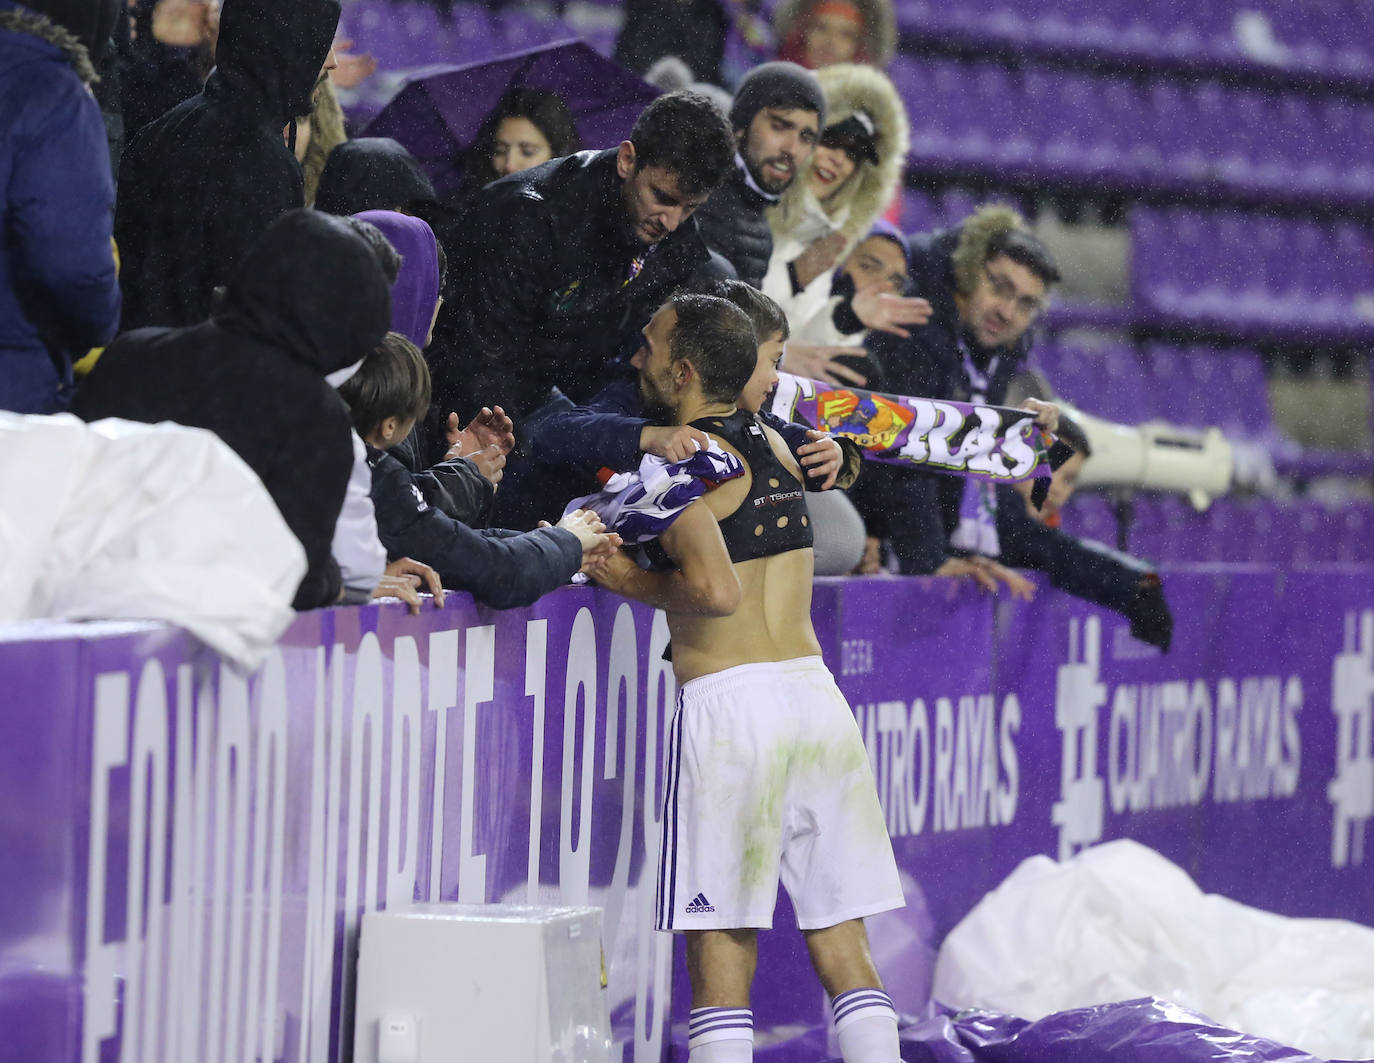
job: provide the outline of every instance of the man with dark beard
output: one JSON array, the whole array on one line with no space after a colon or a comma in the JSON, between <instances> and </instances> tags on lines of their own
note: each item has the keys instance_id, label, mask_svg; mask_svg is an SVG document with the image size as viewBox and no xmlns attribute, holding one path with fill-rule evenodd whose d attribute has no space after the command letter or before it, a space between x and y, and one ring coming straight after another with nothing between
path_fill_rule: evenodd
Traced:
<instances>
[{"instance_id":1,"label":"man with dark beard","mask_svg":"<svg viewBox=\"0 0 1374 1063\"><path fill-rule=\"evenodd\" d=\"M775 62L756 67L741 83L728 116L737 144L735 167L724 185L697 212L698 225L709 248L731 263L739 279L756 288L761 287L773 249L772 235L764 211L775 203L810 160L825 118L825 97L819 82L812 73L793 63Z\"/></svg>"},{"instance_id":2,"label":"man with dark beard","mask_svg":"<svg viewBox=\"0 0 1374 1063\"><path fill-rule=\"evenodd\" d=\"M450 265L445 301L427 354L434 377L435 400L442 417L455 410L466 418L480 408L500 405L515 422L517 438L527 445L538 430L539 415L560 391L578 401L594 395L612 360L671 292L683 284L709 257L693 215L727 176L733 148L728 124L707 98L688 91L659 96L641 114L627 139L616 147L556 159L489 184L467 201L445 247ZM428 461L443 454L443 440L430 430L423 452Z\"/></svg>"},{"instance_id":3,"label":"man with dark beard","mask_svg":"<svg viewBox=\"0 0 1374 1063\"><path fill-rule=\"evenodd\" d=\"M867 755L851 710L826 667L811 621L814 551L802 469L781 436L740 403L758 369L758 337L746 313L720 298L685 294L665 303L645 329L638 378L646 408L666 413L669 424L698 429L739 460L743 473L692 502L647 550L656 567L646 570L620 551L587 569L601 587L666 611L679 692L666 746L667 765L655 928L684 934L692 1001L689 1025L689 1063L739 1063L753 1058L753 1016L749 998L757 961L757 930L771 928L780 881L788 891L814 968L831 1002L839 1054L846 1063L899 1063L897 1017L871 955L863 918L904 906L904 896Z\"/></svg>"}]
</instances>

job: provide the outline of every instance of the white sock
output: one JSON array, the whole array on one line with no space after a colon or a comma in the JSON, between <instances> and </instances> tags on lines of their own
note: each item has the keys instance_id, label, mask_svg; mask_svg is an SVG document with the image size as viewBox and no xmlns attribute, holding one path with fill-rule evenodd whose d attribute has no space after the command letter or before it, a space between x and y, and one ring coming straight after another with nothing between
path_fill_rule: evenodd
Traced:
<instances>
[{"instance_id":1,"label":"white sock","mask_svg":"<svg viewBox=\"0 0 1374 1063\"><path fill-rule=\"evenodd\" d=\"M747 1008L697 1008L691 1010L689 1025L689 1063L751 1063L753 1056L753 1025L752 1010Z\"/></svg>"},{"instance_id":2,"label":"white sock","mask_svg":"<svg viewBox=\"0 0 1374 1063\"><path fill-rule=\"evenodd\" d=\"M832 1000L832 1010L842 1058L847 1063L900 1063L899 1044L896 1013L890 997L880 989L860 988L838 995Z\"/></svg>"}]
</instances>

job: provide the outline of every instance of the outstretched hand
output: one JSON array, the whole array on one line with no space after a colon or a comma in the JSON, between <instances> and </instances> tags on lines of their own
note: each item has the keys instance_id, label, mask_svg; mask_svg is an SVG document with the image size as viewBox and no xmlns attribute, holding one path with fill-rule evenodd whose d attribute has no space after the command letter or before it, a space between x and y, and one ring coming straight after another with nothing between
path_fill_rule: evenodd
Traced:
<instances>
[{"instance_id":1,"label":"outstretched hand","mask_svg":"<svg viewBox=\"0 0 1374 1063\"><path fill-rule=\"evenodd\" d=\"M465 456L473 462L481 475L495 487L499 486L504 474L504 467L507 461L507 453L496 444L492 444Z\"/></svg>"},{"instance_id":2,"label":"outstretched hand","mask_svg":"<svg viewBox=\"0 0 1374 1063\"><path fill-rule=\"evenodd\" d=\"M911 334L903 325L924 325L929 321L933 311L930 303L923 298L895 296L880 285L859 289L851 299L851 306L855 314L866 328L882 331L907 339Z\"/></svg>"},{"instance_id":3,"label":"outstretched hand","mask_svg":"<svg viewBox=\"0 0 1374 1063\"><path fill-rule=\"evenodd\" d=\"M495 445L505 455L515 448L513 423L500 406L492 408L484 407L465 427L460 429L458 414L451 412L448 417L446 436L449 447L448 458L472 456L476 452Z\"/></svg>"},{"instance_id":4,"label":"outstretched hand","mask_svg":"<svg viewBox=\"0 0 1374 1063\"><path fill-rule=\"evenodd\" d=\"M948 559L935 571L934 575L958 578L970 578L984 591L996 595L1000 585L1005 585L1014 598L1029 601L1033 599L1035 592L1035 585L1019 573L985 557L971 556L969 557Z\"/></svg>"},{"instance_id":5,"label":"outstretched hand","mask_svg":"<svg viewBox=\"0 0 1374 1063\"><path fill-rule=\"evenodd\" d=\"M556 527L569 531L576 535L582 547L582 563L580 571L589 574L598 564L619 551L622 541L618 534L607 531L599 515L590 510L576 510L560 519ZM539 527L551 527L548 521L539 521Z\"/></svg>"},{"instance_id":6,"label":"outstretched hand","mask_svg":"<svg viewBox=\"0 0 1374 1063\"><path fill-rule=\"evenodd\" d=\"M639 567L624 549L617 549L594 559L591 563L584 566L583 571L597 585L610 590L615 590L622 585L627 574Z\"/></svg>"},{"instance_id":7,"label":"outstretched hand","mask_svg":"<svg viewBox=\"0 0 1374 1063\"><path fill-rule=\"evenodd\" d=\"M655 455L673 463L686 460L698 451L709 449L710 437L703 431L688 425L676 426L660 426L646 425L640 432L640 449L643 453Z\"/></svg>"}]
</instances>

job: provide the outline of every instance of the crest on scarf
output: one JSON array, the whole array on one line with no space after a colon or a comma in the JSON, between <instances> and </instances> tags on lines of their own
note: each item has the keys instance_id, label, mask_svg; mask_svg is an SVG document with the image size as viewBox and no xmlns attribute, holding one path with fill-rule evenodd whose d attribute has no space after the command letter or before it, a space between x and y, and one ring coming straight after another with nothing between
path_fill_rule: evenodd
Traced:
<instances>
[{"instance_id":1,"label":"crest on scarf","mask_svg":"<svg viewBox=\"0 0 1374 1063\"><path fill-rule=\"evenodd\" d=\"M861 396L848 389L819 392L816 397L817 411L822 429L851 438L862 448L883 451L896 446L900 433L912 422L914 415L911 410L881 395L866 393Z\"/></svg>"}]
</instances>

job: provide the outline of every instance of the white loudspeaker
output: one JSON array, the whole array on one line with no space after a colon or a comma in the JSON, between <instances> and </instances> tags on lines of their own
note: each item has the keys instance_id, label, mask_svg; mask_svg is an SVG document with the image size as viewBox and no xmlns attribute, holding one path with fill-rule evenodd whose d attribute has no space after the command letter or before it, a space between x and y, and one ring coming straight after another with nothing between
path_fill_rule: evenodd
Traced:
<instances>
[{"instance_id":1,"label":"white loudspeaker","mask_svg":"<svg viewBox=\"0 0 1374 1063\"><path fill-rule=\"evenodd\" d=\"M512 905L467 905L445 903L416 905L367 913L362 922L358 961L353 1060L360 1063L611 1063L613 1052L601 943L602 911L596 908L547 908Z\"/></svg>"},{"instance_id":2,"label":"white loudspeaker","mask_svg":"<svg viewBox=\"0 0 1374 1063\"><path fill-rule=\"evenodd\" d=\"M1078 482L1079 486L1127 486L1158 491L1186 493L1199 509L1207 507L1212 499L1225 494L1231 486L1234 464L1232 446L1218 429L1194 430L1153 422L1130 427L1099 418L1068 404L1060 403L1063 412L1084 430L1093 452L1084 464Z\"/></svg>"}]
</instances>

